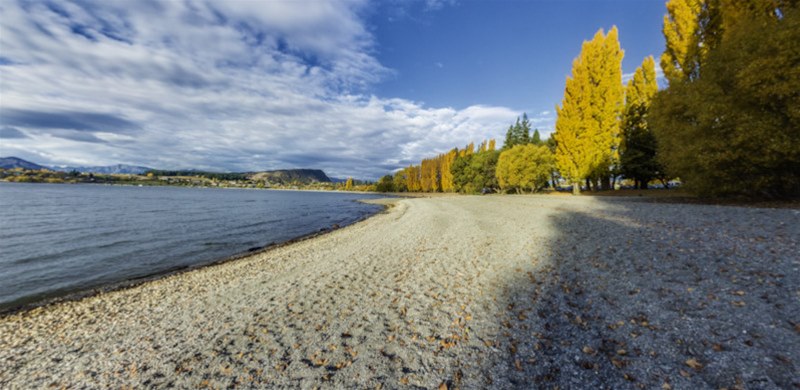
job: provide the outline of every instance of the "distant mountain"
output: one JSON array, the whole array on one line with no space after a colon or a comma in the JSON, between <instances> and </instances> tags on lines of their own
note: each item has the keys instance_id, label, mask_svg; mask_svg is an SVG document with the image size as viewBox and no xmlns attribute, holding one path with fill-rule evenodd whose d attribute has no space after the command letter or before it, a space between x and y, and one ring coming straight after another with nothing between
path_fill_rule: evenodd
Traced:
<instances>
[{"instance_id":1,"label":"distant mountain","mask_svg":"<svg viewBox=\"0 0 800 390\"><path fill-rule=\"evenodd\" d=\"M67 172L77 171L83 173L108 174L143 174L153 169L146 167L121 164L115 164L117 165L103 166L81 167L59 167L55 166L51 168L58 171Z\"/></svg>"},{"instance_id":2,"label":"distant mountain","mask_svg":"<svg viewBox=\"0 0 800 390\"><path fill-rule=\"evenodd\" d=\"M254 181L263 180L274 183L288 183L297 182L306 184L316 182L331 182L331 179L322 170L316 169L288 169L284 170L275 170L252 173L249 177L249 179Z\"/></svg>"},{"instance_id":3,"label":"distant mountain","mask_svg":"<svg viewBox=\"0 0 800 390\"><path fill-rule=\"evenodd\" d=\"M275 184L289 184L293 183L308 184L318 182L339 182L339 180L334 181L326 175L324 171L317 169L289 169L254 172L211 172L196 170L156 170L148 167L119 164L107 166L74 167L68 166L57 166L47 167L14 157L0 158L0 168L7 169L19 168L31 170L45 169L66 172L77 171L83 173L106 174L134 174L139 175L151 172L158 176L203 176L219 180L242 180L265 181Z\"/></svg>"},{"instance_id":4,"label":"distant mountain","mask_svg":"<svg viewBox=\"0 0 800 390\"><path fill-rule=\"evenodd\" d=\"M34 170L49 169L49 168L15 157L2 157L0 160L0 169L9 169L20 168L28 170Z\"/></svg>"}]
</instances>

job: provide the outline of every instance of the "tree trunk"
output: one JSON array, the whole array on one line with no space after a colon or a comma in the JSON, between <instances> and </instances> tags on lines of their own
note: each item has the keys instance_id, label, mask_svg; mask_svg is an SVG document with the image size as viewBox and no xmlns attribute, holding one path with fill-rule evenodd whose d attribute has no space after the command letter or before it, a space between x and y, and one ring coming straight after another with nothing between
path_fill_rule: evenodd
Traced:
<instances>
[{"instance_id":1,"label":"tree trunk","mask_svg":"<svg viewBox=\"0 0 800 390\"><path fill-rule=\"evenodd\" d=\"M585 180L586 182L587 191L592 191L592 188L591 183L592 185L591 179L588 178Z\"/></svg>"},{"instance_id":2,"label":"tree trunk","mask_svg":"<svg viewBox=\"0 0 800 390\"><path fill-rule=\"evenodd\" d=\"M580 195L580 183L579 181L575 181L573 184L573 195Z\"/></svg>"},{"instance_id":3,"label":"tree trunk","mask_svg":"<svg viewBox=\"0 0 800 390\"><path fill-rule=\"evenodd\" d=\"M601 183L601 186L602 190L607 191L611 189L611 179L610 175L606 175L599 179Z\"/></svg>"}]
</instances>

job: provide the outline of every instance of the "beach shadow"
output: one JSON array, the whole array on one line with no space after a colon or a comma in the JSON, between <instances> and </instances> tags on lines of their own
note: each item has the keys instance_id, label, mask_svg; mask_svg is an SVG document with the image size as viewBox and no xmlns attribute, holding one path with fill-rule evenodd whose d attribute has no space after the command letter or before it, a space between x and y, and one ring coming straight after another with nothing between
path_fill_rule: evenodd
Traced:
<instances>
[{"instance_id":1,"label":"beach shadow","mask_svg":"<svg viewBox=\"0 0 800 390\"><path fill-rule=\"evenodd\" d=\"M556 233L548 244L549 252L537 272L517 273L508 279L507 316L499 321L506 330L501 346L508 360L495 381L511 388L677 388L790 388L800 386L800 336L800 304L797 297L800 280L794 240L798 229L780 220L780 211L692 205L658 204L620 199L594 199L595 205L588 210L564 209L547 220Z\"/></svg>"}]
</instances>

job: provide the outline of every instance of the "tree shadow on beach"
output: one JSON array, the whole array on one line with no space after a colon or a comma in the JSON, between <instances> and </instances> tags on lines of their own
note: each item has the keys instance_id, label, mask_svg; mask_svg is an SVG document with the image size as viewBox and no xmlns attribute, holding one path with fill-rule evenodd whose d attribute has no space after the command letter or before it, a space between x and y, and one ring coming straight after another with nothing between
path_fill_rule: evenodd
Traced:
<instances>
[{"instance_id":1,"label":"tree shadow on beach","mask_svg":"<svg viewBox=\"0 0 800 390\"><path fill-rule=\"evenodd\" d=\"M793 237L798 237L798 228L789 223L781 223L779 210L659 204L633 200L599 199L592 209L565 209L548 218L557 235L548 242L549 254L536 272L518 273L508 280L507 316L499 320L505 329L502 348L508 359L496 382L519 388L790 388L799 386L800 340L800 308L796 295L800 285Z\"/></svg>"}]
</instances>

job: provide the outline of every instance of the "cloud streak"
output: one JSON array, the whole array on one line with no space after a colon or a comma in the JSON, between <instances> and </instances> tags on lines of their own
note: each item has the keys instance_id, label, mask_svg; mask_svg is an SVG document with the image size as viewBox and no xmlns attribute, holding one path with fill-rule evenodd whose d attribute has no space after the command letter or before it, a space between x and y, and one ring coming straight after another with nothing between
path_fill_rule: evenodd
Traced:
<instances>
[{"instance_id":1,"label":"cloud streak","mask_svg":"<svg viewBox=\"0 0 800 390\"><path fill-rule=\"evenodd\" d=\"M3 98L0 102L0 155L17 155L43 164L98 165L125 163L163 168L193 168L235 171L309 167L325 169L330 175L375 178L397 168L461 144L490 137L501 139L507 126L520 112L506 107L474 106L462 110L428 107L413 101L370 95L370 87L392 72L374 59L375 42L360 17L368 5L363 1L319 2L310 7L302 2L106 2L6 2L0 3L0 45L4 48L0 64Z\"/></svg>"}]
</instances>

